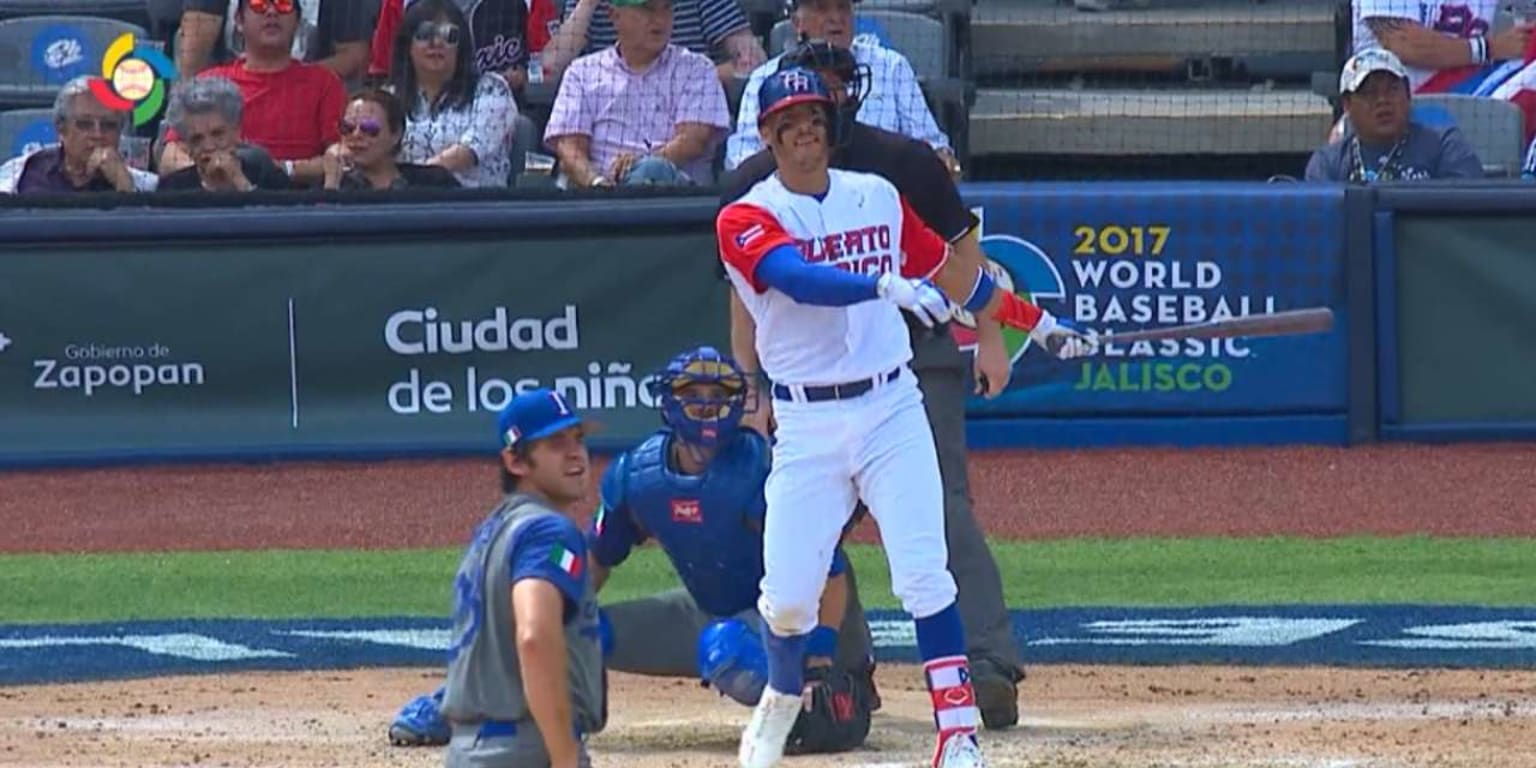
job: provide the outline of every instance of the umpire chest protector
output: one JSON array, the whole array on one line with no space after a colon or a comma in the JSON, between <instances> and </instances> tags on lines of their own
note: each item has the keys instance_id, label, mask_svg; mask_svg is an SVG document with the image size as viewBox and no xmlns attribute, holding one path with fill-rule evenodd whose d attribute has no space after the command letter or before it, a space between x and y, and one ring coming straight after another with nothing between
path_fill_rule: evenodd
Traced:
<instances>
[{"instance_id":1,"label":"umpire chest protector","mask_svg":"<svg viewBox=\"0 0 1536 768\"><path fill-rule=\"evenodd\" d=\"M763 507L763 487L768 471L768 448L765 440L753 430L740 430L723 444L702 475L685 475L670 468L668 455L676 435L663 428L631 452L625 483L625 501L639 528L657 540L672 561L685 587L704 611L716 616L729 616L755 606L762 571L761 528Z\"/></svg>"}]
</instances>

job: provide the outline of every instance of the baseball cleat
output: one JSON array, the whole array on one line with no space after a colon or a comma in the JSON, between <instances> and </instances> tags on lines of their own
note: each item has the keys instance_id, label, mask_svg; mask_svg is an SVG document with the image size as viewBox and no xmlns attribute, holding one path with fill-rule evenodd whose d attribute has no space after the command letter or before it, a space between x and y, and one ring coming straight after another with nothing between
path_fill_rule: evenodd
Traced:
<instances>
[{"instance_id":1,"label":"baseball cleat","mask_svg":"<svg viewBox=\"0 0 1536 768\"><path fill-rule=\"evenodd\" d=\"M970 734L954 735L944 742L934 761L933 768L988 768L988 764L980 749L975 736Z\"/></svg>"},{"instance_id":2,"label":"baseball cleat","mask_svg":"<svg viewBox=\"0 0 1536 768\"><path fill-rule=\"evenodd\" d=\"M788 737L796 721L802 705L802 697L777 692L770 687L765 689L742 736L738 754L740 768L771 768L778 764L783 755Z\"/></svg>"},{"instance_id":3,"label":"baseball cleat","mask_svg":"<svg viewBox=\"0 0 1536 768\"><path fill-rule=\"evenodd\" d=\"M450 743L451 731L440 710L444 690L440 688L434 694L419 696L404 706L390 726L388 731L390 743L395 746L407 747L420 746L442 746Z\"/></svg>"}]
</instances>

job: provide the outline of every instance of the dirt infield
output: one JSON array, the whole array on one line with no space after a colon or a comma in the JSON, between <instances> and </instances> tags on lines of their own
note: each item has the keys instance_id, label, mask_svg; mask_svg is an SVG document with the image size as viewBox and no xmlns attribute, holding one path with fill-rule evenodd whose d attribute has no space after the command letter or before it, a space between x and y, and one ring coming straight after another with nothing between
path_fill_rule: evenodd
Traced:
<instances>
[{"instance_id":1,"label":"dirt infield","mask_svg":"<svg viewBox=\"0 0 1536 768\"><path fill-rule=\"evenodd\" d=\"M1536 536L1536 515L1529 514L1536 491L1536 444L1434 446L1386 445L1347 449L1319 447L1180 450L1144 449L977 453L970 462L976 510L989 534L1005 538L1172 536L1351 535ZM495 498L497 478L492 458L480 460L222 465L0 473L0 552L41 552L295 548L393 548L462 545ZM873 541L873 525L865 523L855 537Z\"/></svg>"},{"instance_id":2,"label":"dirt infield","mask_svg":"<svg viewBox=\"0 0 1536 768\"><path fill-rule=\"evenodd\" d=\"M1450 766L1519 768L1536 764L1536 673L1488 675L1478 672L1398 672L1190 667L1131 668L1040 667L1027 682L1022 727L984 735L992 765L1091 768L1162 766L1250 766L1325 767ZM383 728L401 701L436 684L435 674L416 670L369 670L352 672L281 673L157 679L109 685L64 685L0 691L0 765L105 766L440 766L442 750L388 747ZM609 729L593 738L594 765L639 768L722 768L734 764L734 745L748 711L687 683L614 675L614 710ZM843 756L787 758L785 768L923 766L931 749L932 726L915 667L881 669L884 702L866 748Z\"/></svg>"},{"instance_id":3,"label":"dirt infield","mask_svg":"<svg viewBox=\"0 0 1536 768\"><path fill-rule=\"evenodd\" d=\"M1444 766L1536 768L1536 672L1390 671L1286 668L1045 666L1030 669L1022 727L986 738L993 765L1104 768L1115 766ZM1402 534L1536 536L1530 500L1536 497L1536 445L1174 450L1153 449L981 454L971 462L976 510L990 533L1001 537ZM495 496L495 473L488 460L131 468L0 474L0 553L253 548L383 548L460 545ZM228 766L439 765L441 751L387 747L383 729L403 701L436 685L439 672L430 670L245 674L0 689L0 765L98 766L223 765ZM592 741L597 766L680 768L733 765L734 741L747 712L688 683L614 675L610 728ZM915 668L892 666L880 670L885 705L866 749L836 758L791 758L786 768L917 766L926 763L932 735L927 705Z\"/></svg>"}]
</instances>

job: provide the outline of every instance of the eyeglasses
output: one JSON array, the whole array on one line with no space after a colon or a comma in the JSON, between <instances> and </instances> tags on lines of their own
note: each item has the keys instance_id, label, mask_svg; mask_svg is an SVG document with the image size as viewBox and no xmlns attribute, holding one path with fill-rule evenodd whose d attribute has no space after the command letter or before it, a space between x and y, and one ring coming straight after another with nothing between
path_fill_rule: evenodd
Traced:
<instances>
[{"instance_id":1,"label":"eyeglasses","mask_svg":"<svg viewBox=\"0 0 1536 768\"><path fill-rule=\"evenodd\" d=\"M450 23L437 23L428 21L420 24L416 29L413 35L414 41L424 43L431 42L435 40L447 46L458 46L460 31L458 26Z\"/></svg>"},{"instance_id":2,"label":"eyeglasses","mask_svg":"<svg viewBox=\"0 0 1536 768\"><path fill-rule=\"evenodd\" d=\"M285 15L295 12L295 0L248 0L250 10L259 14L266 14L273 11Z\"/></svg>"},{"instance_id":3,"label":"eyeglasses","mask_svg":"<svg viewBox=\"0 0 1536 768\"><path fill-rule=\"evenodd\" d=\"M348 136L359 131L370 137L378 137L382 131L382 125L374 119L366 118L357 122L344 119L339 122L339 131L342 136Z\"/></svg>"},{"instance_id":4,"label":"eyeglasses","mask_svg":"<svg viewBox=\"0 0 1536 768\"><path fill-rule=\"evenodd\" d=\"M106 133L118 133L122 127L122 121L117 118L90 118L78 117L71 120L71 124L77 131L88 132L93 130Z\"/></svg>"}]
</instances>

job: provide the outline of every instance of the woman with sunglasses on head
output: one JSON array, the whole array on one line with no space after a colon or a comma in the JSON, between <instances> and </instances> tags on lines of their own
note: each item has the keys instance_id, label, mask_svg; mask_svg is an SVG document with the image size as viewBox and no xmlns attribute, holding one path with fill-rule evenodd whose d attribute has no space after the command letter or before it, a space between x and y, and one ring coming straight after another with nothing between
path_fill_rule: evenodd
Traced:
<instances>
[{"instance_id":1,"label":"woman with sunglasses on head","mask_svg":"<svg viewBox=\"0 0 1536 768\"><path fill-rule=\"evenodd\" d=\"M356 190L396 189L418 187L457 188L460 184L452 173L438 166L396 162L406 125L404 109L394 95L382 90L368 89L354 95L348 105L339 126L341 141L327 153L324 184L325 189Z\"/></svg>"},{"instance_id":2,"label":"woman with sunglasses on head","mask_svg":"<svg viewBox=\"0 0 1536 768\"><path fill-rule=\"evenodd\" d=\"M464 187L505 187L509 182L513 165L509 144L518 110L509 84L497 72L478 73L474 58L474 47L466 17L453 0L419 0L409 6L395 39L392 89L406 107L406 126L400 158L409 162L440 166L452 172Z\"/></svg>"}]
</instances>

